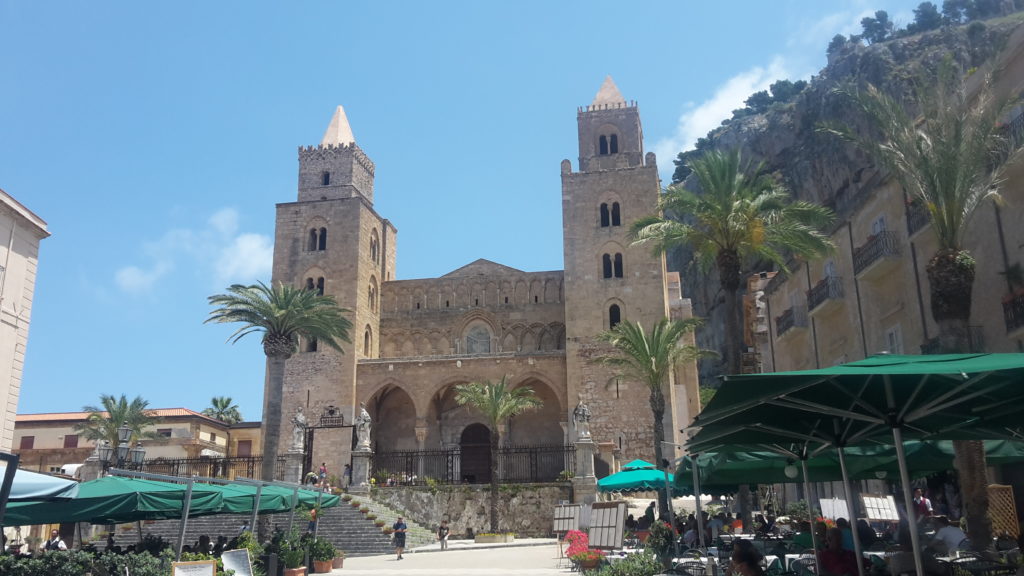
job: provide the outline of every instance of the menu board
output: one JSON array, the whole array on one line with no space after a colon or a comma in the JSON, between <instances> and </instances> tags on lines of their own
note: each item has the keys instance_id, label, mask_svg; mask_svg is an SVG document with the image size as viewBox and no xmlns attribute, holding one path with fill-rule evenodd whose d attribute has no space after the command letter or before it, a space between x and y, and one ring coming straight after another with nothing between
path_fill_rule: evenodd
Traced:
<instances>
[{"instance_id":1,"label":"menu board","mask_svg":"<svg viewBox=\"0 0 1024 576\"><path fill-rule=\"evenodd\" d=\"M618 549L622 547L624 524L628 504L624 501L616 501L614 502L596 502L592 504L588 536L590 548L609 550Z\"/></svg>"},{"instance_id":2,"label":"menu board","mask_svg":"<svg viewBox=\"0 0 1024 576\"><path fill-rule=\"evenodd\" d=\"M871 520L884 520L897 521L900 519L893 496L889 495L884 497L872 495L865 495L862 497L867 518Z\"/></svg>"},{"instance_id":3,"label":"menu board","mask_svg":"<svg viewBox=\"0 0 1024 576\"><path fill-rule=\"evenodd\" d=\"M233 569L236 576L252 576L253 573L248 549L239 549L237 550L231 550L223 552L222 559L225 571Z\"/></svg>"},{"instance_id":4,"label":"menu board","mask_svg":"<svg viewBox=\"0 0 1024 576\"><path fill-rule=\"evenodd\" d=\"M216 576L216 560L208 561L178 562L171 562L172 571L171 572L172 576Z\"/></svg>"},{"instance_id":5,"label":"menu board","mask_svg":"<svg viewBox=\"0 0 1024 576\"><path fill-rule=\"evenodd\" d=\"M580 515L581 507L579 504L557 505L554 514L554 523L553 532L558 533L564 533L573 530L578 530L580 526Z\"/></svg>"}]
</instances>

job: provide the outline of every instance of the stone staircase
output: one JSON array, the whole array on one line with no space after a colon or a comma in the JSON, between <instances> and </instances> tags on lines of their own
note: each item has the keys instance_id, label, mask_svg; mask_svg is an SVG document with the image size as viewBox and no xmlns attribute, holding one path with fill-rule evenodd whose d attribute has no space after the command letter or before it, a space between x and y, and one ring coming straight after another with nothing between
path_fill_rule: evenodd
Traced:
<instances>
[{"instance_id":1,"label":"stone staircase","mask_svg":"<svg viewBox=\"0 0 1024 576\"><path fill-rule=\"evenodd\" d=\"M336 507L322 510L317 532L349 556L388 554L394 551L390 535L386 535L349 502L342 502ZM249 520L250 516L226 514L193 518L188 521L185 539L185 545L191 545L198 541L201 535L208 535L215 544L218 535L224 535L230 540L239 534L242 524ZM169 543L176 544L181 522L177 520L143 522L142 533L160 537ZM412 522L403 514L408 527L406 544L409 549L434 542L433 532ZM362 495L354 497L388 526L394 523L399 513ZM115 544L123 549L139 542L138 529L135 524L122 524L117 527ZM270 515L272 530L279 528L287 533L289 526L289 513ZM300 511L296 511L293 527L301 532L306 530L308 522ZM97 542L98 548L104 548L105 542Z\"/></svg>"}]
</instances>

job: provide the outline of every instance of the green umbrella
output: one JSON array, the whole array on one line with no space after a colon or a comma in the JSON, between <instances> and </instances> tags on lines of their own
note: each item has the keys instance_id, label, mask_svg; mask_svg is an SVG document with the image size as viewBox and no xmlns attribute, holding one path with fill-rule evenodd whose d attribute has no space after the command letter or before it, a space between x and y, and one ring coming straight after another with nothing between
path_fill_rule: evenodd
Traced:
<instances>
[{"instance_id":1,"label":"green umbrella","mask_svg":"<svg viewBox=\"0 0 1024 576\"><path fill-rule=\"evenodd\" d=\"M598 480L597 487L600 492L622 492L664 490L666 481L665 471L656 469L654 465L642 460L635 460L623 466L621 471Z\"/></svg>"},{"instance_id":2,"label":"green umbrella","mask_svg":"<svg viewBox=\"0 0 1024 576\"><path fill-rule=\"evenodd\" d=\"M122 477L109 476L80 484L77 498L60 502L9 502L3 525L30 525L69 522L88 522L96 524L126 523L141 520L156 520L180 518L184 507L186 490L185 485ZM222 491L203 485L196 485L193 489L189 517L217 513L222 509L224 496Z\"/></svg>"}]
</instances>

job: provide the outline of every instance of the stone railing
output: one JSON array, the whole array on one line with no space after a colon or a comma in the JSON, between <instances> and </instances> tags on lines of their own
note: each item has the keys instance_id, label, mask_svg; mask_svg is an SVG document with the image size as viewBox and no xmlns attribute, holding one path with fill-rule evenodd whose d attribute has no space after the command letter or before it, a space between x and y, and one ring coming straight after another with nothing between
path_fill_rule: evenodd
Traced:
<instances>
[{"instance_id":1,"label":"stone railing","mask_svg":"<svg viewBox=\"0 0 1024 576\"><path fill-rule=\"evenodd\" d=\"M880 259L888 257L901 256L901 248L898 234L893 231L882 231L869 237L866 243L856 248L853 256L855 274L860 274Z\"/></svg>"},{"instance_id":2,"label":"stone railing","mask_svg":"<svg viewBox=\"0 0 1024 576\"><path fill-rule=\"evenodd\" d=\"M489 450L485 459L475 462L472 468L466 465L466 456L459 447L435 450L382 452L374 453L371 473L378 486L397 485L425 485L428 481L443 484L471 484L488 482L489 478L478 476L477 472L489 474ZM498 449L498 468L501 482L554 482L567 475L571 477L575 472L575 445L541 445L537 446L505 446Z\"/></svg>"}]
</instances>

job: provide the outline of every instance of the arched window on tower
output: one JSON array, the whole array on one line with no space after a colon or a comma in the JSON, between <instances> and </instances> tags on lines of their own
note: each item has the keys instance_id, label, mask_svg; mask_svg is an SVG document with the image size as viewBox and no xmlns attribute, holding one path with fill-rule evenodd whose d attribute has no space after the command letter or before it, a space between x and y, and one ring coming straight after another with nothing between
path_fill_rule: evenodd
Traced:
<instances>
[{"instance_id":1,"label":"arched window on tower","mask_svg":"<svg viewBox=\"0 0 1024 576\"><path fill-rule=\"evenodd\" d=\"M612 155L618 153L618 149L617 134L610 134L610 144L609 148Z\"/></svg>"},{"instance_id":2,"label":"arched window on tower","mask_svg":"<svg viewBox=\"0 0 1024 576\"><path fill-rule=\"evenodd\" d=\"M330 185L330 172L326 171L325 170L322 174L322 186L326 186Z\"/></svg>"},{"instance_id":3,"label":"arched window on tower","mask_svg":"<svg viewBox=\"0 0 1024 576\"><path fill-rule=\"evenodd\" d=\"M466 335L466 352L471 354L491 353L491 335L489 330L485 326L477 324L471 328Z\"/></svg>"},{"instance_id":4,"label":"arched window on tower","mask_svg":"<svg viewBox=\"0 0 1024 576\"><path fill-rule=\"evenodd\" d=\"M327 228L323 227L319 229L318 250L322 251L326 250L327 236Z\"/></svg>"},{"instance_id":5,"label":"arched window on tower","mask_svg":"<svg viewBox=\"0 0 1024 576\"><path fill-rule=\"evenodd\" d=\"M602 257L602 278L608 279L612 277L612 262L610 254L604 254Z\"/></svg>"},{"instance_id":6,"label":"arched window on tower","mask_svg":"<svg viewBox=\"0 0 1024 576\"><path fill-rule=\"evenodd\" d=\"M367 326L364 333L364 346L363 351L364 357L370 357L371 343L371 330L369 326Z\"/></svg>"},{"instance_id":7,"label":"arched window on tower","mask_svg":"<svg viewBox=\"0 0 1024 576\"><path fill-rule=\"evenodd\" d=\"M611 221L610 217L609 208L607 203L602 203L600 206L600 227L608 227ZM614 205L617 206L617 204Z\"/></svg>"},{"instance_id":8,"label":"arched window on tower","mask_svg":"<svg viewBox=\"0 0 1024 576\"><path fill-rule=\"evenodd\" d=\"M375 279L371 278L369 287L368 288L368 301L371 312L377 312L377 287Z\"/></svg>"},{"instance_id":9,"label":"arched window on tower","mask_svg":"<svg viewBox=\"0 0 1024 576\"><path fill-rule=\"evenodd\" d=\"M307 251L316 251L318 244L318 230L314 228L315 229L310 229L309 234L307 246Z\"/></svg>"},{"instance_id":10,"label":"arched window on tower","mask_svg":"<svg viewBox=\"0 0 1024 576\"><path fill-rule=\"evenodd\" d=\"M315 288L314 278L307 278L306 280L306 284L305 289L309 291L313 291Z\"/></svg>"},{"instance_id":11,"label":"arched window on tower","mask_svg":"<svg viewBox=\"0 0 1024 576\"><path fill-rule=\"evenodd\" d=\"M322 276L317 279L316 286L317 292L320 296L324 294L325 284L325 280Z\"/></svg>"},{"instance_id":12,"label":"arched window on tower","mask_svg":"<svg viewBox=\"0 0 1024 576\"><path fill-rule=\"evenodd\" d=\"M609 308L609 329L614 329L621 321L621 311L620 307L616 304L612 304Z\"/></svg>"},{"instance_id":13,"label":"arched window on tower","mask_svg":"<svg viewBox=\"0 0 1024 576\"><path fill-rule=\"evenodd\" d=\"M621 253L616 253L614 257L614 278L623 278L623 259Z\"/></svg>"},{"instance_id":14,"label":"arched window on tower","mask_svg":"<svg viewBox=\"0 0 1024 576\"><path fill-rule=\"evenodd\" d=\"M620 204L617 202L613 202L611 209L611 226L621 226L621 221Z\"/></svg>"},{"instance_id":15,"label":"arched window on tower","mask_svg":"<svg viewBox=\"0 0 1024 576\"><path fill-rule=\"evenodd\" d=\"M374 228L371 233L370 240L370 256L373 263L379 263L379 242L377 232Z\"/></svg>"},{"instance_id":16,"label":"arched window on tower","mask_svg":"<svg viewBox=\"0 0 1024 576\"><path fill-rule=\"evenodd\" d=\"M608 141L606 135L600 135L599 140L599 155L608 155Z\"/></svg>"}]
</instances>

